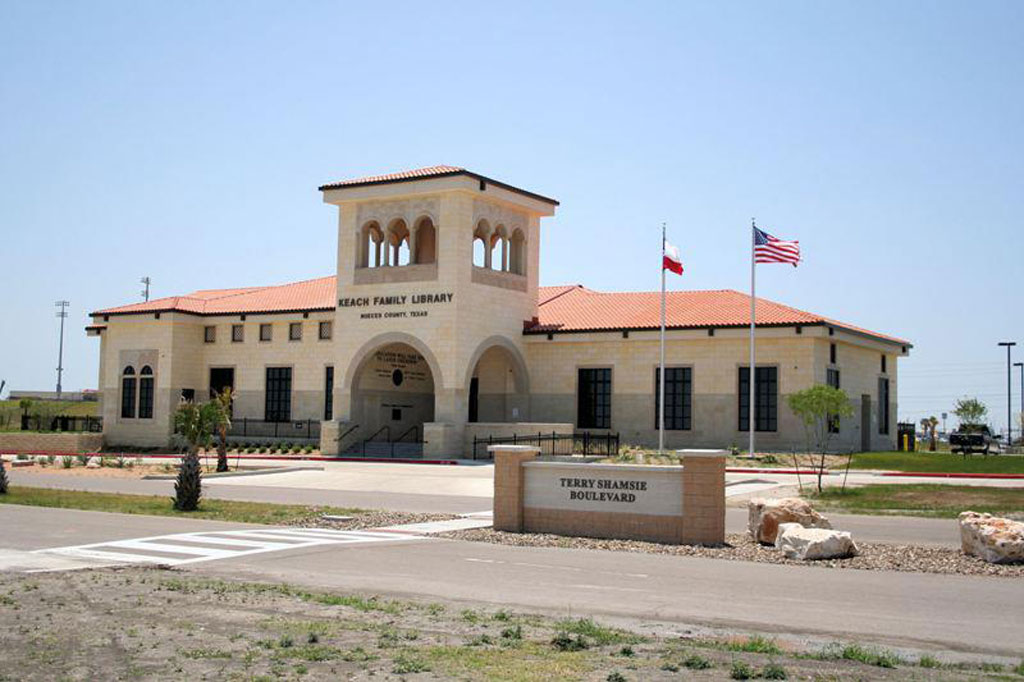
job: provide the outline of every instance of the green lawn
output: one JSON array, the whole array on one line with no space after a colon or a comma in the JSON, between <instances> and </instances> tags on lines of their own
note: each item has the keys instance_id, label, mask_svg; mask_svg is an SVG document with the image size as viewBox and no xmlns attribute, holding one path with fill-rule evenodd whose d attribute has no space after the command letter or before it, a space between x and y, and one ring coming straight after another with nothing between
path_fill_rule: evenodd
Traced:
<instances>
[{"instance_id":1,"label":"green lawn","mask_svg":"<svg viewBox=\"0 0 1024 682\"><path fill-rule=\"evenodd\" d=\"M329 507L313 507L301 505L287 505L207 499L201 501L200 510L193 512L174 511L171 497L88 492L29 487L11 486L6 495L0 495L0 503L122 513L180 517L185 518L277 525L291 523L313 518L325 513L352 516L364 513L364 510Z\"/></svg>"},{"instance_id":2,"label":"green lawn","mask_svg":"<svg viewBox=\"0 0 1024 682\"><path fill-rule=\"evenodd\" d=\"M837 487L828 487L820 494L810 494L816 508L850 513L907 515L954 518L962 511L986 512L997 515L1013 514L1018 516L1024 513L1024 488L1000 488L976 486L931 484L872 484L859 487L847 487L845 491Z\"/></svg>"},{"instance_id":3,"label":"green lawn","mask_svg":"<svg viewBox=\"0 0 1024 682\"><path fill-rule=\"evenodd\" d=\"M97 416L99 403L95 401L67 402L33 400L28 412L31 415L39 414L56 416L57 415L87 417ZM9 430L20 430L20 421L23 411L19 406L19 400L0 400L0 431Z\"/></svg>"},{"instance_id":4,"label":"green lawn","mask_svg":"<svg viewBox=\"0 0 1024 682\"><path fill-rule=\"evenodd\" d=\"M964 456L938 452L934 453L924 452L862 452L854 455L850 467L856 469L877 469L920 472L973 473L1001 473L1024 474L1024 456L1004 455L994 455L984 456L979 454Z\"/></svg>"}]
</instances>

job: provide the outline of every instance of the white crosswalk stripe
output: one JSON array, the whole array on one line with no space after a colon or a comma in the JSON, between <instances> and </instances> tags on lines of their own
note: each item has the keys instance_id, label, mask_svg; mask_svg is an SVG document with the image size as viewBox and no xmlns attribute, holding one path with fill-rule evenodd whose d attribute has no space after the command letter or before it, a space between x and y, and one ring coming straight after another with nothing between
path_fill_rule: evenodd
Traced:
<instances>
[{"instance_id":1,"label":"white crosswalk stripe","mask_svg":"<svg viewBox=\"0 0 1024 682\"><path fill-rule=\"evenodd\" d=\"M428 539L422 536L373 531L347 531L311 528L261 528L249 530L198 532L157 536L36 550L35 554L52 555L106 564L151 563L175 566L270 552L330 545L345 545L423 540Z\"/></svg>"}]
</instances>

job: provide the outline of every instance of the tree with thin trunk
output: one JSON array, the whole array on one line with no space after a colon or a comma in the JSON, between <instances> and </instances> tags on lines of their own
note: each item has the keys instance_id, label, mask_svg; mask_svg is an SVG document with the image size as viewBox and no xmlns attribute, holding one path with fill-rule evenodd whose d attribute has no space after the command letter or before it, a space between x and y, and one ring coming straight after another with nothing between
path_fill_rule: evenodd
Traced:
<instances>
[{"instance_id":1,"label":"tree with thin trunk","mask_svg":"<svg viewBox=\"0 0 1024 682\"><path fill-rule=\"evenodd\" d=\"M926 432L929 437L929 451L934 453L937 449L936 434L937 427L940 421L933 415L924 420L926 424Z\"/></svg>"},{"instance_id":2,"label":"tree with thin trunk","mask_svg":"<svg viewBox=\"0 0 1024 682\"><path fill-rule=\"evenodd\" d=\"M960 430L969 432L976 429L983 424L988 412L987 406L982 402L976 398L971 398L965 397L957 401L952 413L957 416L960 422Z\"/></svg>"},{"instance_id":3,"label":"tree with thin trunk","mask_svg":"<svg viewBox=\"0 0 1024 682\"><path fill-rule=\"evenodd\" d=\"M216 394L212 402L216 404L218 411L216 427L219 438L217 449L218 455L216 472L227 472L229 469L227 455L227 435L231 425L231 418L233 395L231 387L225 387L221 392Z\"/></svg>"},{"instance_id":4,"label":"tree with thin trunk","mask_svg":"<svg viewBox=\"0 0 1024 682\"><path fill-rule=\"evenodd\" d=\"M817 488L820 493L822 489L822 479L829 442L838 430L838 424L842 417L849 417L854 413L846 392L828 385L819 384L789 395L787 401L791 410L803 424L807 439L809 452L817 452L820 456L820 463L817 469Z\"/></svg>"}]
</instances>

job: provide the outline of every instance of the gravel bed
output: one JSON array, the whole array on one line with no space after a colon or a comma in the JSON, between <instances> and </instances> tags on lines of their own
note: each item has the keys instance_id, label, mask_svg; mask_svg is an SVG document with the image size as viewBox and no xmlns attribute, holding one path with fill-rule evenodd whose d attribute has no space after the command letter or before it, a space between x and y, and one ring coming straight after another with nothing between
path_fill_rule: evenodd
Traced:
<instances>
[{"instance_id":1,"label":"gravel bed","mask_svg":"<svg viewBox=\"0 0 1024 682\"><path fill-rule=\"evenodd\" d=\"M370 510L360 513L352 514L353 519L349 521L334 521L323 519L321 513L317 512L304 517L291 520L287 525L294 526L348 530L367 529L387 526L448 520L459 518L456 514L418 513L381 510Z\"/></svg>"},{"instance_id":2,"label":"gravel bed","mask_svg":"<svg viewBox=\"0 0 1024 682\"><path fill-rule=\"evenodd\" d=\"M859 556L843 559L804 561L785 558L781 551L755 543L746 534L728 534L725 546L670 545L640 541L570 537L547 534L513 533L482 528L447 532L438 536L454 539L519 546L606 550L797 565L831 568L990 576L1024 578L1024 564L997 565L963 554L959 550L941 547L858 542Z\"/></svg>"}]
</instances>

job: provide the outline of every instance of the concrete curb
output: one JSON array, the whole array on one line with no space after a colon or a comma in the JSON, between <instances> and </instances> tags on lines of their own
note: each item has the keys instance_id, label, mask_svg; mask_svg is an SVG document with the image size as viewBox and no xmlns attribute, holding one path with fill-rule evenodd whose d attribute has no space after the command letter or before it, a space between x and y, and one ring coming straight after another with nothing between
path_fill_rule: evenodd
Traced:
<instances>
[{"instance_id":1,"label":"concrete curb","mask_svg":"<svg viewBox=\"0 0 1024 682\"><path fill-rule=\"evenodd\" d=\"M300 471L323 471L325 467L273 467L264 469L245 471L234 471L203 474L202 479L237 477L285 473ZM152 474L141 477L141 480L176 480L177 474Z\"/></svg>"}]
</instances>

